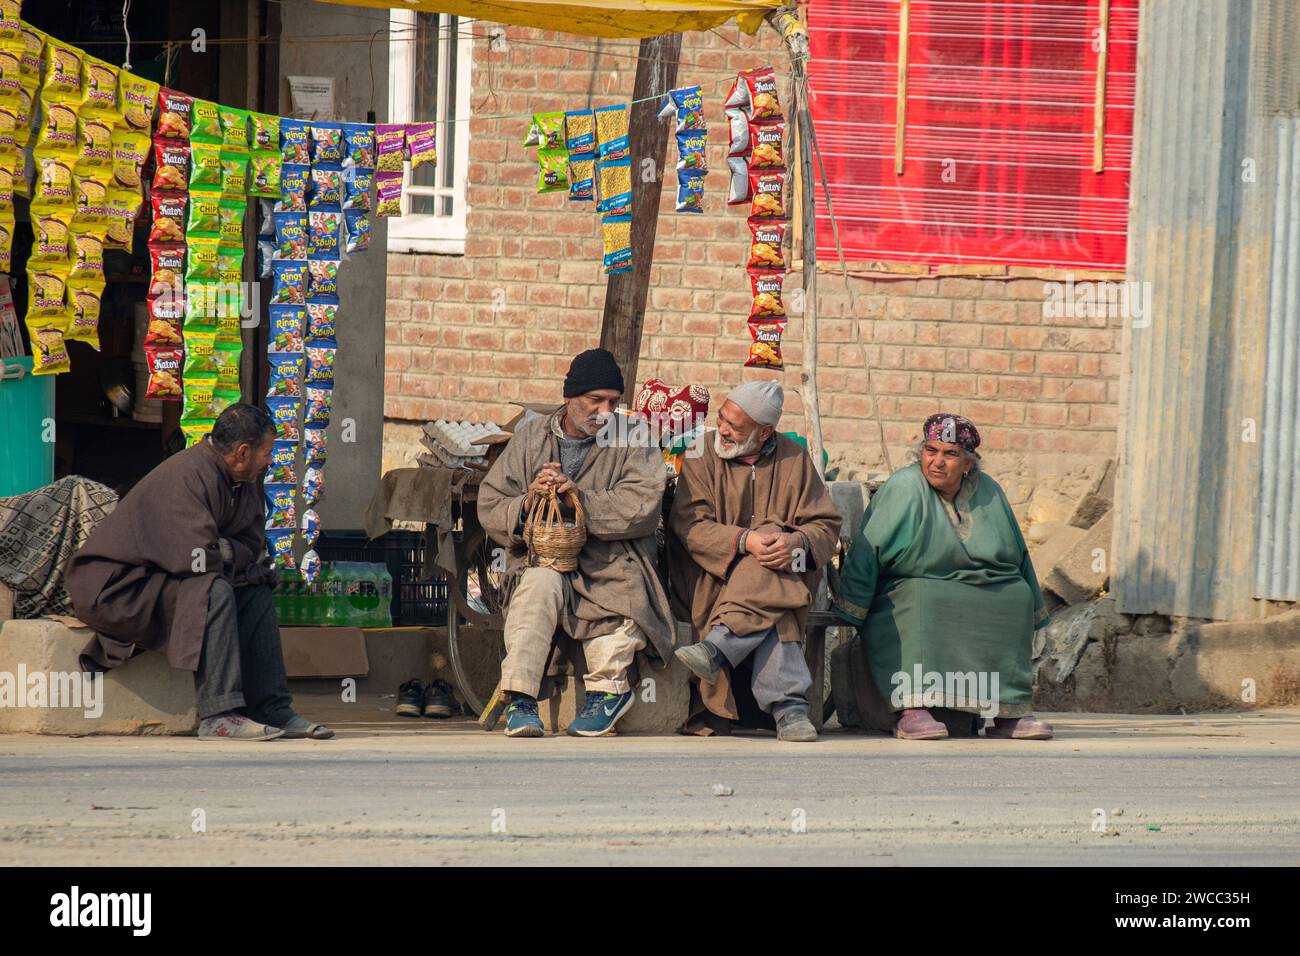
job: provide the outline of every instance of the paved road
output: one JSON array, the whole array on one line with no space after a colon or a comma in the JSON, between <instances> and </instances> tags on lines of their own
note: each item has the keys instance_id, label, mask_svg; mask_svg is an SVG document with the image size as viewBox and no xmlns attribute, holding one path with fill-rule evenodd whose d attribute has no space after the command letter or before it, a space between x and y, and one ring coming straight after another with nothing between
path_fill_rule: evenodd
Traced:
<instances>
[{"instance_id":1,"label":"paved road","mask_svg":"<svg viewBox=\"0 0 1300 956\"><path fill-rule=\"evenodd\" d=\"M1171 718L1051 714L1060 734L1052 743L962 740L918 743L832 732L813 745L780 744L768 735L721 739L653 738L512 740L484 734L468 723L396 722L380 713L392 702L368 701L375 721L335 722L344 733L331 742L210 743L188 738L84 738L0 737L0 864L655 864L1296 864L1300 856L1300 710ZM1093 831L1095 808L1107 812L1101 832ZM713 796L715 783L733 788L732 796ZM206 832L195 832L196 811L201 811Z\"/></svg>"}]
</instances>

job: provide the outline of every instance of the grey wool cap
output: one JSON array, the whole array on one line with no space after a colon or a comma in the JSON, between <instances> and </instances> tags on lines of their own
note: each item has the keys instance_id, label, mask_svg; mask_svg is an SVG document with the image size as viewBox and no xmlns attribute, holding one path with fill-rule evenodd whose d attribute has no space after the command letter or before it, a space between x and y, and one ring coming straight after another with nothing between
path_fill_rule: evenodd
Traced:
<instances>
[{"instance_id":1,"label":"grey wool cap","mask_svg":"<svg viewBox=\"0 0 1300 956\"><path fill-rule=\"evenodd\" d=\"M737 405L752 419L759 424L774 426L779 422L783 407L783 389L777 380L761 380L745 383L732 390L727 399Z\"/></svg>"}]
</instances>

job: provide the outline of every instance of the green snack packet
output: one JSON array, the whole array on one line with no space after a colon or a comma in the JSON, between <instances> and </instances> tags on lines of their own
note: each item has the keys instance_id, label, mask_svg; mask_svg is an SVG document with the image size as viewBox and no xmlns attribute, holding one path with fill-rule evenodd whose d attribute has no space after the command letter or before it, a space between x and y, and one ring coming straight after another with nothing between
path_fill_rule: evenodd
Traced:
<instances>
[{"instance_id":1,"label":"green snack packet","mask_svg":"<svg viewBox=\"0 0 1300 956\"><path fill-rule=\"evenodd\" d=\"M180 423L180 429L185 438L187 449L199 443L208 435L215 424L215 420L202 420L196 419Z\"/></svg>"},{"instance_id":2,"label":"green snack packet","mask_svg":"<svg viewBox=\"0 0 1300 956\"><path fill-rule=\"evenodd\" d=\"M226 197L219 200L219 236L223 244L243 247L243 232L246 204L243 200L238 200Z\"/></svg>"},{"instance_id":3,"label":"green snack packet","mask_svg":"<svg viewBox=\"0 0 1300 956\"><path fill-rule=\"evenodd\" d=\"M281 199L281 166L282 160L279 149L271 151L254 150L250 156L249 195L278 199Z\"/></svg>"},{"instance_id":4,"label":"green snack packet","mask_svg":"<svg viewBox=\"0 0 1300 956\"><path fill-rule=\"evenodd\" d=\"M245 251L242 247L234 247L226 245L221 245L218 250L217 263L218 277L223 286L237 288L242 279L242 268Z\"/></svg>"},{"instance_id":5,"label":"green snack packet","mask_svg":"<svg viewBox=\"0 0 1300 956\"><path fill-rule=\"evenodd\" d=\"M220 150L221 182L221 192L226 197L243 199L247 193L247 173L249 156L247 152L228 148Z\"/></svg>"},{"instance_id":6,"label":"green snack packet","mask_svg":"<svg viewBox=\"0 0 1300 956\"><path fill-rule=\"evenodd\" d=\"M218 260L218 250L219 242L216 238L206 237L194 237L188 241L186 277L187 288L192 283L214 282L219 279Z\"/></svg>"},{"instance_id":7,"label":"green snack packet","mask_svg":"<svg viewBox=\"0 0 1300 956\"><path fill-rule=\"evenodd\" d=\"M222 201L217 193L191 193L186 234L187 239L202 237L220 238L221 233L221 216L220 209Z\"/></svg>"},{"instance_id":8,"label":"green snack packet","mask_svg":"<svg viewBox=\"0 0 1300 956\"><path fill-rule=\"evenodd\" d=\"M225 146L245 149L249 149L248 122L249 114L247 110L223 106L219 106L218 110L222 132L222 141Z\"/></svg>"},{"instance_id":9,"label":"green snack packet","mask_svg":"<svg viewBox=\"0 0 1300 956\"><path fill-rule=\"evenodd\" d=\"M249 117L252 133L249 144L251 149L258 150L274 150L278 152L280 147L280 117L267 114L249 113Z\"/></svg>"},{"instance_id":10,"label":"green snack packet","mask_svg":"<svg viewBox=\"0 0 1300 956\"><path fill-rule=\"evenodd\" d=\"M530 127L522 145L527 148L535 146L545 149L566 149L565 126L565 115L563 111L534 114Z\"/></svg>"},{"instance_id":11,"label":"green snack packet","mask_svg":"<svg viewBox=\"0 0 1300 956\"><path fill-rule=\"evenodd\" d=\"M540 148L538 152L538 193L561 191L567 192L569 188L568 167L568 150L563 148L557 149Z\"/></svg>"},{"instance_id":12,"label":"green snack packet","mask_svg":"<svg viewBox=\"0 0 1300 956\"><path fill-rule=\"evenodd\" d=\"M240 400L241 394L238 388L221 387L215 374L184 381L184 405L181 418L182 422L198 419L215 419L226 409Z\"/></svg>"},{"instance_id":13,"label":"green snack packet","mask_svg":"<svg viewBox=\"0 0 1300 956\"><path fill-rule=\"evenodd\" d=\"M189 185L192 191L214 192L221 190L222 180L221 153L220 147L212 144L194 143L191 148L191 159Z\"/></svg>"},{"instance_id":14,"label":"green snack packet","mask_svg":"<svg viewBox=\"0 0 1300 956\"><path fill-rule=\"evenodd\" d=\"M191 142L222 144L222 132L219 111L217 104L196 98L193 102L191 117L191 125L190 138Z\"/></svg>"},{"instance_id":15,"label":"green snack packet","mask_svg":"<svg viewBox=\"0 0 1300 956\"><path fill-rule=\"evenodd\" d=\"M239 364L242 350L238 345L219 339L216 332L191 332L186 338L184 373L185 380L207 380L215 375L217 388L239 388Z\"/></svg>"}]
</instances>

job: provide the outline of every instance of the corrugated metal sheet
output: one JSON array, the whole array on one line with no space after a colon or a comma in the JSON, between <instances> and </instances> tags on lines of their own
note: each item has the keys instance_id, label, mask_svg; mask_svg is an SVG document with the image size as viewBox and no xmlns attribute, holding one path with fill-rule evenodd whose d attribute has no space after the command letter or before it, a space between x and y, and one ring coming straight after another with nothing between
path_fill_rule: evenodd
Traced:
<instances>
[{"instance_id":1,"label":"corrugated metal sheet","mask_svg":"<svg viewBox=\"0 0 1300 956\"><path fill-rule=\"evenodd\" d=\"M1254 24L1262 5L1240 0L1143 0L1139 33L1138 90L1129 235L1129 279L1148 284L1151 306L1148 326L1125 328L1124 416L1121 427L1112 589L1121 611L1223 619L1256 616L1264 610L1254 596L1261 445L1249 434L1249 422L1261 420L1272 223L1271 124L1252 86L1252 62L1258 63L1258 44L1266 41ZM1248 176L1242 160L1251 160L1255 177Z\"/></svg>"},{"instance_id":2,"label":"corrugated metal sheet","mask_svg":"<svg viewBox=\"0 0 1300 956\"><path fill-rule=\"evenodd\" d=\"M1258 534L1257 597L1279 600L1300 600L1300 365L1300 116L1277 116L1273 122L1276 157L1272 256L1261 456L1261 488Z\"/></svg>"}]
</instances>

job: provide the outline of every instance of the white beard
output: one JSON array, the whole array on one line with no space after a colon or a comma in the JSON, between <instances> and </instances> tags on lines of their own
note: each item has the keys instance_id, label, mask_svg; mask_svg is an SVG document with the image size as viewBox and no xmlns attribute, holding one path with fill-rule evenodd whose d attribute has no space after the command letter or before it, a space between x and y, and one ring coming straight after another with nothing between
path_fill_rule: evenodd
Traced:
<instances>
[{"instance_id":1,"label":"white beard","mask_svg":"<svg viewBox=\"0 0 1300 956\"><path fill-rule=\"evenodd\" d=\"M715 432L714 450L720 459L728 460L753 454L758 448L758 429L755 429L743 443L728 446L724 443L720 432Z\"/></svg>"}]
</instances>

